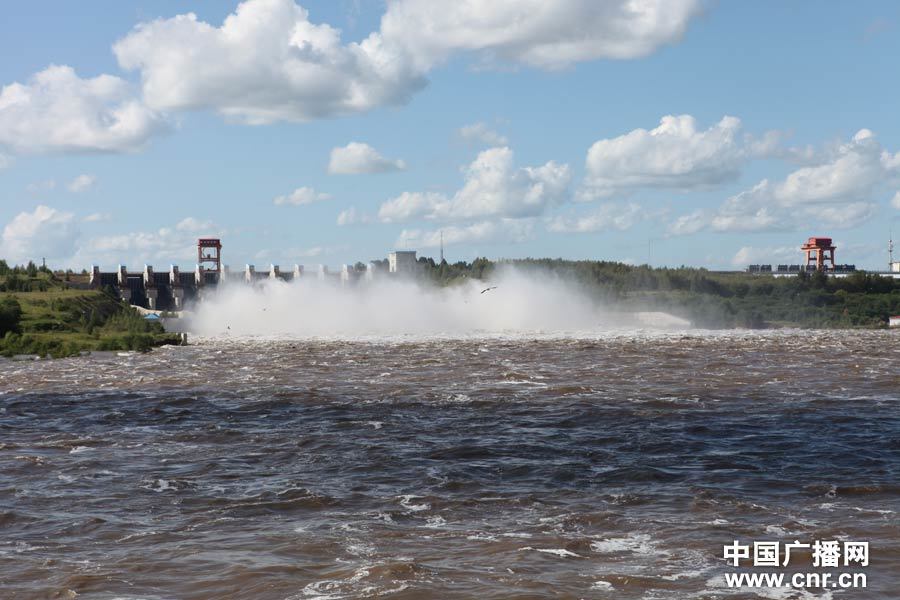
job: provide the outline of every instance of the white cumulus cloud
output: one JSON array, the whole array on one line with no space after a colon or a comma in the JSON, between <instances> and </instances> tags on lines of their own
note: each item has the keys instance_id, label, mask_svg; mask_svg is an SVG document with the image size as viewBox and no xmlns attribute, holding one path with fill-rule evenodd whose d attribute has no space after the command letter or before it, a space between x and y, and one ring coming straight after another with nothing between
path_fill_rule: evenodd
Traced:
<instances>
[{"instance_id":1,"label":"white cumulus cloud","mask_svg":"<svg viewBox=\"0 0 900 600\"><path fill-rule=\"evenodd\" d=\"M70 192L79 193L86 191L92 188L96 185L97 179L94 175L84 174L80 174L67 184L67 188Z\"/></svg>"},{"instance_id":2,"label":"white cumulus cloud","mask_svg":"<svg viewBox=\"0 0 900 600\"><path fill-rule=\"evenodd\" d=\"M331 195L326 193L318 192L311 187L303 186L286 195L277 196L272 202L276 205L290 205L297 206L306 205L331 199Z\"/></svg>"},{"instance_id":3,"label":"white cumulus cloud","mask_svg":"<svg viewBox=\"0 0 900 600\"><path fill-rule=\"evenodd\" d=\"M728 232L748 232L793 227L795 220L790 212L784 210L770 201L770 185L768 180L763 180L754 187L729 198L720 207L709 219L709 226L713 231Z\"/></svg>"},{"instance_id":4,"label":"white cumulus cloud","mask_svg":"<svg viewBox=\"0 0 900 600\"><path fill-rule=\"evenodd\" d=\"M586 175L580 195L585 200L644 188L662 188L678 190L701 189L736 179L751 150L738 137L741 126L740 118L725 116L715 125L703 130L698 129L696 121L691 115L663 116L658 127L651 130L636 129L624 135L595 142L588 151L586 161Z\"/></svg>"},{"instance_id":5,"label":"white cumulus cloud","mask_svg":"<svg viewBox=\"0 0 900 600\"><path fill-rule=\"evenodd\" d=\"M482 63L515 62L546 69L559 69L579 62L600 59L629 59L648 55L663 45L677 42L685 32L691 19L700 12L701 4L698 0L497 0L489 2L448 2L437 0L397 0L390 3L381 25L381 33L386 43L399 48L414 58L417 69L424 70L456 53L465 52L475 53Z\"/></svg>"},{"instance_id":6,"label":"white cumulus cloud","mask_svg":"<svg viewBox=\"0 0 900 600\"><path fill-rule=\"evenodd\" d=\"M451 197L432 192L406 192L382 204L377 215L382 222L398 222L419 218L443 220L470 220L488 217L529 217L541 215L549 207L563 202L567 196L571 173L568 165L550 162L538 167L515 167L513 151L506 147L483 150L464 172L465 181L463 187Z\"/></svg>"},{"instance_id":7,"label":"white cumulus cloud","mask_svg":"<svg viewBox=\"0 0 900 600\"><path fill-rule=\"evenodd\" d=\"M193 13L142 23L114 45L113 49L122 68L140 71L144 96L149 105L161 110L209 108L244 122L256 124L278 121L302 121L363 111L379 106L406 102L425 83L419 73L411 69L407 57L388 46L376 31L360 43L342 44L339 31L329 25L310 23L308 11L291 0L246 0L218 26L200 20Z\"/></svg>"},{"instance_id":8,"label":"white cumulus cloud","mask_svg":"<svg viewBox=\"0 0 900 600\"><path fill-rule=\"evenodd\" d=\"M405 161L398 159L388 159L383 156L371 146L365 143L357 142L351 142L345 146L333 148L331 152L328 168L328 172L332 174L368 174L404 170L406 166Z\"/></svg>"},{"instance_id":9,"label":"white cumulus cloud","mask_svg":"<svg viewBox=\"0 0 900 600\"><path fill-rule=\"evenodd\" d=\"M848 142L840 146L834 156L822 164L796 169L783 181L774 186L772 192L774 199L783 204L792 205L812 202L821 203L840 203L871 196L875 189L900 172L900 153L892 154L884 150L871 131L862 129Z\"/></svg>"},{"instance_id":10,"label":"white cumulus cloud","mask_svg":"<svg viewBox=\"0 0 900 600\"><path fill-rule=\"evenodd\" d=\"M434 192L403 192L398 196L383 203L379 208L378 217L381 221L387 223L408 221L419 217L428 218L434 218L436 211L441 207L445 206L449 201L445 195Z\"/></svg>"},{"instance_id":11,"label":"white cumulus cloud","mask_svg":"<svg viewBox=\"0 0 900 600\"><path fill-rule=\"evenodd\" d=\"M0 145L16 153L61 152L125 152L139 149L154 134L166 128L166 123L160 115L147 107L133 95L129 85L125 80L109 75L102 75L87 79L80 78L72 68L67 66L51 66L32 76L27 83L13 83L0 88Z\"/></svg>"},{"instance_id":12,"label":"white cumulus cloud","mask_svg":"<svg viewBox=\"0 0 900 600\"><path fill-rule=\"evenodd\" d=\"M65 259L73 254L77 240L80 234L74 214L60 211L49 206L38 205L33 212L21 212L4 227L0 244L0 256L15 263L31 260L38 262L43 258L52 259Z\"/></svg>"},{"instance_id":13,"label":"white cumulus cloud","mask_svg":"<svg viewBox=\"0 0 900 600\"><path fill-rule=\"evenodd\" d=\"M900 153L890 153L883 148L870 130L862 129L832 152L820 153L818 164L797 168L780 181L761 180L754 186L727 199L719 208L710 211L700 210L676 218L669 226L669 233L677 235L691 234L703 230L726 232L744 232L794 229L808 223L839 229L856 227L872 218L877 210L876 196L895 183L900 175Z\"/></svg>"}]
</instances>

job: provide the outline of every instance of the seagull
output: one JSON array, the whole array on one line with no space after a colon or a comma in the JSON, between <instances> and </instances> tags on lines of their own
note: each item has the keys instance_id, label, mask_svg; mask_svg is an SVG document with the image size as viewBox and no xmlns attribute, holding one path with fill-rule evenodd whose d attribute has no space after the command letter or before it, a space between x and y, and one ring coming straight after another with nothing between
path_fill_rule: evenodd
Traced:
<instances>
[{"instance_id":1,"label":"seagull","mask_svg":"<svg viewBox=\"0 0 900 600\"><path fill-rule=\"evenodd\" d=\"M483 294L487 292L492 290L497 289L497 286L494 286L483 289L480 293L481 294Z\"/></svg>"}]
</instances>

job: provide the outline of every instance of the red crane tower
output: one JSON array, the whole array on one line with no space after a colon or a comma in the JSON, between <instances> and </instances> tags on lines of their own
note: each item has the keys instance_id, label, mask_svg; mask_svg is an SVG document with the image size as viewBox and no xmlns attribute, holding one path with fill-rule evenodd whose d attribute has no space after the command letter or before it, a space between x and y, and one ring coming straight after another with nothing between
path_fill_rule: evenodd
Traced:
<instances>
[{"instance_id":1,"label":"red crane tower","mask_svg":"<svg viewBox=\"0 0 900 600\"><path fill-rule=\"evenodd\" d=\"M806 257L806 270L809 271L814 264L815 270L835 270L835 265L834 252L836 248L832 243L832 238L822 237L811 237L800 247Z\"/></svg>"},{"instance_id":2,"label":"red crane tower","mask_svg":"<svg viewBox=\"0 0 900 600\"><path fill-rule=\"evenodd\" d=\"M216 273L218 276L221 272L221 250L222 246L219 238L200 238L198 241L198 268L201 273Z\"/></svg>"}]
</instances>

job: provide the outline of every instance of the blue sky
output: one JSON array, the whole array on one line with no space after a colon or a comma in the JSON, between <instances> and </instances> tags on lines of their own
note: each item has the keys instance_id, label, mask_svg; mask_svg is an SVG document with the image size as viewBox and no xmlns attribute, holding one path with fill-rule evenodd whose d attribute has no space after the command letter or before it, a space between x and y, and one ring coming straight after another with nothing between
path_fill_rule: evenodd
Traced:
<instances>
[{"instance_id":1,"label":"blue sky","mask_svg":"<svg viewBox=\"0 0 900 600\"><path fill-rule=\"evenodd\" d=\"M646 0L641 16L623 12L620 0L524 0L451 8L438 0L332 1L252 0L245 2L35 2L6 7L0 25L0 254L15 262L46 257L54 266L191 264L197 235L221 235L226 264L332 264L379 258L399 246L437 257L436 241L443 230L448 259L545 256L738 269L750 262L800 262L799 243L810 235L831 235L838 246L837 261L883 269L891 226L900 226L900 124L894 116L898 89L894 60L900 55L900 10L895 3L767 3Z\"/></svg>"}]
</instances>

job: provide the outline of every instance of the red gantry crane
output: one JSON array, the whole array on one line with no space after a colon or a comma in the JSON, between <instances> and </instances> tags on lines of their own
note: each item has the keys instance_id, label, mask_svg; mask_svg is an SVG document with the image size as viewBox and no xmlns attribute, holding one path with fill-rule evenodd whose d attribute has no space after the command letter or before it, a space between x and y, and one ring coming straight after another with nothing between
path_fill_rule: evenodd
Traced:
<instances>
[{"instance_id":1,"label":"red gantry crane","mask_svg":"<svg viewBox=\"0 0 900 600\"><path fill-rule=\"evenodd\" d=\"M835 263L834 252L836 248L832 243L832 238L824 237L811 237L800 247L806 257L806 270L809 271L814 269L826 271L835 269Z\"/></svg>"}]
</instances>

